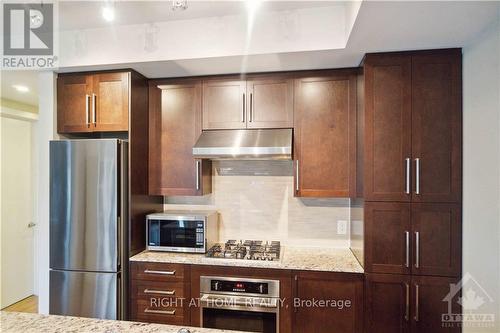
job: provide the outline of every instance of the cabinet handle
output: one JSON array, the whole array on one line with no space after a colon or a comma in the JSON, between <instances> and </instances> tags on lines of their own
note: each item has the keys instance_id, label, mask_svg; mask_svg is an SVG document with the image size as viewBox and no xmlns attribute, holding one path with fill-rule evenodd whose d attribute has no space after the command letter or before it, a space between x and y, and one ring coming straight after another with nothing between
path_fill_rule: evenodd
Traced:
<instances>
[{"instance_id":1,"label":"cabinet handle","mask_svg":"<svg viewBox=\"0 0 500 333\"><path fill-rule=\"evenodd\" d=\"M419 250L419 231L415 232L415 268L419 268Z\"/></svg>"},{"instance_id":2,"label":"cabinet handle","mask_svg":"<svg viewBox=\"0 0 500 333\"><path fill-rule=\"evenodd\" d=\"M415 284L415 314L414 319L417 323L419 320L419 285L417 284Z\"/></svg>"},{"instance_id":3,"label":"cabinet handle","mask_svg":"<svg viewBox=\"0 0 500 333\"><path fill-rule=\"evenodd\" d=\"M294 275L295 291L296 295L298 295L298 276L296 275ZM295 305L294 307L294 312L297 313L298 311L298 309Z\"/></svg>"},{"instance_id":4,"label":"cabinet handle","mask_svg":"<svg viewBox=\"0 0 500 333\"><path fill-rule=\"evenodd\" d=\"M296 190L298 193L299 189L299 160L296 160Z\"/></svg>"},{"instance_id":5,"label":"cabinet handle","mask_svg":"<svg viewBox=\"0 0 500 333\"><path fill-rule=\"evenodd\" d=\"M86 116L85 121L88 128L90 126L89 111L89 102L90 96L91 95L87 94L85 96L85 108Z\"/></svg>"},{"instance_id":6,"label":"cabinet handle","mask_svg":"<svg viewBox=\"0 0 500 333\"><path fill-rule=\"evenodd\" d=\"M156 294L169 295L173 295L175 294L175 290L169 290L165 291L161 290L157 290L147 289L148 288L144 289L144 293L147 294Z\"/></svg>"},{"instance_id":7,"label":"cabinet handle","mask_svg":"<svg viewBox=\"0 0 500 333\"><path fill-rule=\"evenodd\" d=\"M415 158L416 170L416 179L415 190L415 194L420 194L420 158Z\"/></svg>"},{"instance_id":8,"label":"cabinet handle","mask_svg":"<svg viewBox=\"0 0 500 333\"><path fill-rule=\"evenodd\" d=\"M405 320L408 321L409 321L410 313L409 315L410 299L410 287L408 283L405 283L406 294L405 309Z\"/></svg>"},{"instance_id":9,"label":"cabinet handle","mask_svg":"<svg viewBox=\"0 0 500 333\"><path fill-rule=\"evenodd\" d=\"M406 245L405 250L406 250L405 255L405 266L408 268L410 264L409 261L410 261L409 256L410 258L409 240L410 235L409 231L405 231L405 241Z\"/></svg>"},{"instance_id":10,"label":"cabinet handle","mask_svg":"<svg viewBox=\"0 0 500 333\"><path fill-rule=\"evenodd\" d=\"M406 194L410 194L410 168L411 163L410 158L406 158L405 160L406 164L406 176L405 183L405 192Z\"/></svg>"},{"instance_id":11,"label":"cabinet handle","mask_svg":"<svg viewBox=\"0 0 500 333\"><path fill-rule=\"evenodd\" d=\"M246 102L245 93L243 93L243 100L242 107L243 105L242 118L242 123L245 123L245 110L246 112L245 104Z\"/></svg>"},{"instance_id":12,"label":"cabinet handle","mask_svg":"<svg viewBox=\"0 0 500 333\"><path fill-rule=\"evenodd\" d=\"M93 116L92 122L94 125L95 127L96 123L96 94L92 93L92 118Z\"/></svg>"},{"instance_id":13,"label":"cabinet handle","mask_svg":"<svg viewBox=\"0 0 500 333\"><path fill-rule=\"evenodd\" d=\"M200 166L201 162L202 161L198 160L196 162L196 189L197 191L200 190Z\"/></svg>"},{"instance_id":14,"label":"cabinet handle","mask_svg":"<svg viewBox=\"0 0 500 333\"><path fill-rule=\"evenodd\" d=\"M150 270L146 269L145 271L144 269L144 273L149 274L170 275L175 275L176 271L175 270L171 271L166 271Z\"/></svg>"},{"instance_id":15,"label":"cabinet handle","mask_svg":"<svg viewBox=\"0 0 500 333\"><path fill-rule=\"evenodd\" d=\"M147 308L144 311L144 313L151 313L160 314L171 315L175 315L176 310L154 310Z\"/></svg>"},{"instance_id":16,"label":"cabinet handle","mask_svg":"<svg viewBox=\"0 0 500 333\"><path fill-rule=\"evenodd\" d=\"M253 122L253 93L250 93L250 111L249 122Z\"/></svg>"}]
</instances>

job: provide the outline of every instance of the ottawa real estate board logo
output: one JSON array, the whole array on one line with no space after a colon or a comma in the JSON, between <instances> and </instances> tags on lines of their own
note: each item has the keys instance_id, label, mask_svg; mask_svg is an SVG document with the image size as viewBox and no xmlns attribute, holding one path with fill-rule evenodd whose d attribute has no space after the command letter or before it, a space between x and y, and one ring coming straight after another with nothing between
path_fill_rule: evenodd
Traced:
<instances>
[{"instance_id":1,"label":"ottawa real estate board logo","mask_svg":"<svg viewBox=\"0 0 500 333\"><path fill-rule=\"evenodd\" d=\"M2 68L4 70L13 69L17 70L22 69L41 69L54 68L56 64L57 58L54 54L54 5L51 3L3 3L3 39Z\"/></svg>"}]
</instances>

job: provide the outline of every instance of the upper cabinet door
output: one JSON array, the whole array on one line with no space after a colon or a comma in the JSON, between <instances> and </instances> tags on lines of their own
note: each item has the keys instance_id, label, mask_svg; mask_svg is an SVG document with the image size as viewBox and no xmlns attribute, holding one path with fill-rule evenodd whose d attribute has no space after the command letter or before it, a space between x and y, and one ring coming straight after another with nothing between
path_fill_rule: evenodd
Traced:
<instances>
[{"instance_id":1,"label":"upper cabinet door","mask_svg":"<svg viewBox=\"0 0 500 333\"><path fill-rule=\"evenodd\" d=\"M247 81L247 128L289 128L293 127L293 78L275 76L267 78L256 78Z\"/></svg>"},{"instance_id":2,"label":"upper cabinet door","mask_svg":"<svg viewBox=\"0 0 500 333\"><path fill-rule=\"evenodd\" d=\"M461 65L461 54L459 50L434 54L417 55L412 57L412 151L414 167L415 181L413 188L412 201L417 202L461 202L462 148Z\"/></svg>"},{"instance_id":3,"label":"upper cabinet door","mask_svg":"<svg viewBox=\"0 0 500 333\"><path fill-rule=\"evenodd\" d=\"M203 129L239 129L246 128L246 81L236 80L208 80L203 82Z\"/></svg>"},{"instance_id":4,"label":"upper cabinet door","mask_svg":"<svg viewBox=\"0 0 500 333\"><path fill-rule=\"evenodd\" d=\"M129 73L105 73L103 74L97 74L93 76L93 85L91 121L94 131L128 131L129 117Z\"/></svg>"},{"instance_id":5,"label":"upper cabinet door","mask_svg":"<svg viewBox=\"0 0 500 333\"><path fill-rule=\"evenodd\" d=\"M408 274L411 272L411 237L410 212L410 203L376 202L365 202L365 268L366 272L375 273L385 273Z\"/></svg>"},{"instance_id":6,"label":"upper cabinet door","mask_svg":"<svg viewBox=\"0 0 500 333\"><path fill-rule=\"evenodd\" d=\"M152 82L150 86L150 115L149 122L150 126L149 173L149 195L200 195L210 191L211 181L210 182L211 166L210 161L195 160L192 154L192 148L201 133L201 95L202 85L200 80L183 80L158 86Z\"/></svg>"},{"instance_id":7,"label":"upper cabinet door","mask_svg":"<svg viewBox=\"0 0 500 333\"><path fill-rule=\"evenodd\" d=\"M294 136L295 144L295 195L306 197L349 197L355 195L356 185L356 77L355 73L338 72L327 76L302 78L295 80L295 132Z\"/></svg>"},{"instance_id":8,"label":"upper cabinet door","mask_svg":"<svg viewBox=\"0 0 500 333\"><path fill-rule=\"evenodd\" d=\"M87 75L68 75L66 76L59 76L57 82L57 120L59 133L74 133L91 132L90 108L92 88L92 77Z\"/></svg>"},{"instance_id":9,"label":"upper cabinet door","mask_svg":"<svg viewBox=\"0 0 500 333\"><path fill-rule=\"evenodd\" d=\"M461 273L462 243L461 237L462 233L461 222L461 206L457 204L418 204L412 204L411 216L413 233L413 257L412 274L459 277Z\"/></svg>"},{"instance_id":10,"label":"upper cabinet door","mask_svg":"<svg viewBox=\"0 0 500 333\"><path fill-rule=\"evenodd\" d=\"M411 147L411 58L403 55L379 54L381 55L367 55L364 66L365 84L365 138L364 191L365 199L369 201L411 201L410 177Z\"/></svg>"}]
</instances>

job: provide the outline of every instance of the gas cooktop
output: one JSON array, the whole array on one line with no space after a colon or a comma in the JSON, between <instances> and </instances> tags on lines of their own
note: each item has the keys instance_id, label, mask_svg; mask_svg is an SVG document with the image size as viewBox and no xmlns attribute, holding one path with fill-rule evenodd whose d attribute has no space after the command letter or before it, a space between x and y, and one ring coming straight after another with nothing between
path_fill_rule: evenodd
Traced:
<instances>
[{"instance_id":1,"label":"gas cooktop","mask_svg":"<svg viewBox=\"0 0 500 333\"><path fill-rule=\"evenodd\" d=\"M255 260L263 260L274 261L280 259L280 242L276 241L244 240L246 241L229 240L225 243L220 243L216 244L209 249L206 254L207 257L216 258L240 259Z\"/></svg>"}]
</instances>

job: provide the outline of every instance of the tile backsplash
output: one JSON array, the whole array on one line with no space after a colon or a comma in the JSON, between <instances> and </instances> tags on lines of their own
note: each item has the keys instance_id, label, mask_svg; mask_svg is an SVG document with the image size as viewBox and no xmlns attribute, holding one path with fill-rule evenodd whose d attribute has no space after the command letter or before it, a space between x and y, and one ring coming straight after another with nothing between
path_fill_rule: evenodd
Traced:
<instances>
[{"instance_id":1,"label":"tile backsplash","mask_svg":"<svg viewBox=\"0 0 500 333\"><path fill-rule=\"evenodd\" d=\"M305 198L294 198L293 166L291 161L213 161L212 194L201 197L165 197L165 209L214 209L219 212L220 230L220 239L249 239L280 240L283 244L307 246L338 247L349 247L350 200L346 198L325 199ZM337 220L347 221L347 235L337 234Z\"/></svg>"}]
</instances>

